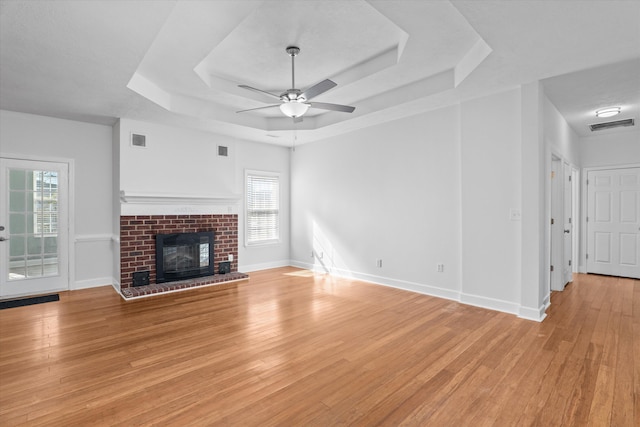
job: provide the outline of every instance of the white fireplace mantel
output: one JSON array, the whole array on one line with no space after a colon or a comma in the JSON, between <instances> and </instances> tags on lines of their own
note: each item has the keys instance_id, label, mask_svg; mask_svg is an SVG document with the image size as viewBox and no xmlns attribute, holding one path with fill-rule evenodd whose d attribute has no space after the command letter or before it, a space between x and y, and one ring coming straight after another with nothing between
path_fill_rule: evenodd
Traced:
<instances>
[{"instance_id":1,"label":"white fireplace mantel","mask_svg":"<svg viewBox=\"0 0 640 427\"><path fill-rule=\"evenodd\" d=\"M121 215L172 214L214 214L237 213L239 202L243 196L231 193L225 194L203 195L149 193L131 192L122 190L120 194Z\"/></svg>"},{"instance_id":2,"label":"white fireplace mantel","mask_svg":"<svg viewBox=\"0 0 640 427\"><path fill-rule=\"evenodd\" d=\"M121 203L146 204L169 204L173 205L196 204L211 204L222 205L235 204L240 200L242 196L238 194L212 195L196 195L149 193L140 193L120 191L120 197Z\"/></svg>"}]
</instances>

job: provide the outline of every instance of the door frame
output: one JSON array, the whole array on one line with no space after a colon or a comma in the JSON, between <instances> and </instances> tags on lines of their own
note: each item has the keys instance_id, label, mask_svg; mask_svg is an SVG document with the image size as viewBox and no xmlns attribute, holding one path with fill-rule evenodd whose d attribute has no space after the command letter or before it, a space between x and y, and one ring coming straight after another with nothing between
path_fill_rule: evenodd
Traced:
<instances>
[{"instance_id":1,"label":"door frame","mask_svg":"<svg viewBox=\"0 0 640 427\"><path fill-rule=\"evenodd\" d=\"M589 172L594 171L623 169L636 168L640 168L640 163L632 163L630 164L626 164L602 166L583 167L580 172L581 177L580 181L581 185L580 193L581 197L580 203L581 209L580 220L581 234L582 238L580 240L580 263L579 272L587 274L587 261L586 256L588 248L587 224L588 204L588 194L587 181Z\"/></svg>"},{"instance_id":2,"label":"door frame","mask_svg":"<svg viewBox=\"0 0 640 427\"><path fill-rule=\"evenodd\" d=\"M560 234L560 230L563 226L563 201L564 197L562 184L563 184L564 171L563 166L565 161L553 154L551 160L551 172L548 177L551 182L550 211L550 217L548 222L550 229L550 267L549 276L551 291L561 291L564 287L562 269L563 265L564 243L562 234Z\"/></svg>"},{"instance_id":3,"label":"door frame","mask_svg":"<svg viewBox=\"0 0 640 427\"><path fill-rule=\"evenodd\" d=\"M76 240L75 235L75 163L74 159L54 157L48 157L10 153L0 153L0 157L11 160L18 160L43 162L62 163L67 165L68 193L67 202L68 240L66 257L68 266L68 281L66 290L72 289L72 284L75 283L75 244Z\"/></svg>"},{"instance_id":4,"label":"door frame","mask_svg":"<svg viewBox=\"0 0 640 427\"><path fill-rule=\"evenodd\" d=\"M576 175L574 172L579 170L574 164L559 153L554 150L547 150L547 175L545 179L547 192L546 227L547 238L546 263L547 290L551 291L562 290L554 287L553 278L553 274L550 270L551 265L554 265L554 273L561 277L560 281L562 281L562 267L564 260L564 241L563 234L558 231L563 227L564 193L564 189L562 180L556 181L559 188L553 189L554 184L551 178L551 174L554 169L554 161L559 164L558 178L564 178L564 168L569 168L572 172L572 221L573 225L572 234L572 244L573 248L572 259L572 270L576 272L577 266L576 257L574 256L578 242L585 240L580 238L583 228L576 225L576 218L581 218L580 213L576 211L575 207L580 205L582 199L582 190L576 189ZM558 227L553 228L550 222L557 210L559 212ZM554 201L554 191L559 190L557 201ZM556 202L560 206L553 206ZM567 284L563 283L561 289Z\"/></svg>"},{"instance_id":5,"label":"door frame","mask_svg":"<svg viewBox=\"0 0 640 427\"><path fill-rule=\"evenodd\" d=\"M581 233L581 206L580 202L581 198L581 174L580 169L573 165L570 165L572 171L571 175L573 188L572 189L572 217L573 221L572 240L572 248L573 252L572 257L573 262L572 269L572 273L578 273L580 264L580 244L583 239Z\"/></svg>"},{"instance_id":6,"label":"door frame","mask_svg":"<svg viewBox=\"0 0 640 427\"><path fill-rule=\"evenodd\" d=\"M563 162L563 244L565 245L563 249L563 281L565 285L572 282L575 262L575 253L574 248L576 243L574 237L576 233L574 223L576 222L575 201L574 193L575 189L574 181L576 178L574 174L574 168L567 162ZM569 229L569 236L565 235ZM567 198L567 192L571 195ZM567 245L567 240L570 243Z\"/></svg>"}]
</instances>

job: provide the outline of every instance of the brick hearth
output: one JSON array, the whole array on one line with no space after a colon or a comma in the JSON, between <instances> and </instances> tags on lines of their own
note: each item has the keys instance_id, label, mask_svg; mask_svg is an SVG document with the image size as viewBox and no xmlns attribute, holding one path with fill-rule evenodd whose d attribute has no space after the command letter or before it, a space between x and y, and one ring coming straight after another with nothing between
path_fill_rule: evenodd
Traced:
<instances>
[{"instance_id":1,"label":"brick hearth","mask_svg":"<svg viewBox=\"0 0 640 427\"><path fill-rule=\"evenodd\" d=\"M234 214L212 214L210 215L146 215L120 216L120 285L123 295L137 296L197 286L213 284L242 279L231 274L219 275L163 284L156 284L155 234L182 233L214 231L214 271L219 271L219 263L229 260L229 255L233 255L230 272L237 273L238 263L238 216ZM133 273L140 271L150 271L150 284L153 288L133 292L132 279Z\"/></svg>"},{"instance_id":2,"label":"brick hearth","mask_svg":"<svg viewBox=\"0 0 640 427\"><path fill-rule=\"evenodd\" d=\"M216 288L225 289L231 286L236 282L245 280L249 278L247 274L236 272L232 273L193 279L157 284L153 284L145 286L131 287L121 289L122 295L126 298L133 298L168 292L177 291L190 288L215 285Z\"/></svg>"}]
</instances>

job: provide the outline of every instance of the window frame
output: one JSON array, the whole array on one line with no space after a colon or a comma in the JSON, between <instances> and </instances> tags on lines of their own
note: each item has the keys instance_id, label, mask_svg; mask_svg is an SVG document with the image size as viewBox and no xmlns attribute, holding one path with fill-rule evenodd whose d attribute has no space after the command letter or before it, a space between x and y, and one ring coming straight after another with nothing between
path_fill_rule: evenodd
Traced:
<instances>
[{"instance_id":1,"label":"window frame","mask_svg":"<svg viewBox=\"0 0 640 427\"><path fill-rule=\"evenodd\" d=\"M278 172L255 170L246 169L245 172L244 188L245 192L244 197L244 214L245 218L244 223L244 241L245 247L252 247L279 244L281 240L281 199L280 195L281 191L281 174ZM277 219L275 223L276 231L275 229L276 237L274 238L255 240L250 240L250 211L249 202L249 183L250 177L276 179L277 184L276 205L277 203L276 211Z\"/></svg>"}]
</instances>

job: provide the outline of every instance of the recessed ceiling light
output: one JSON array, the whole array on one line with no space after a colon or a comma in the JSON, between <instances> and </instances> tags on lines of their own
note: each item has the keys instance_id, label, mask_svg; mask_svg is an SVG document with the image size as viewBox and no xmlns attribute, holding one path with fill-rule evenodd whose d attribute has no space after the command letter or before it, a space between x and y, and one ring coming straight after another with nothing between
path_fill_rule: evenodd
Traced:
<instances>
[{"instance_id":1,"label":"recessed ceiling light","mask_svg":"<svg viewBox=\"0 0 640 427\"><path fill-rule=\"evenodd\" d=\"M595 113L597 117L611 117L616 115L620 113L622 108L618 107L608 107L610 108L601 109L596 111Z\"/></svg>"}]
</instances>

